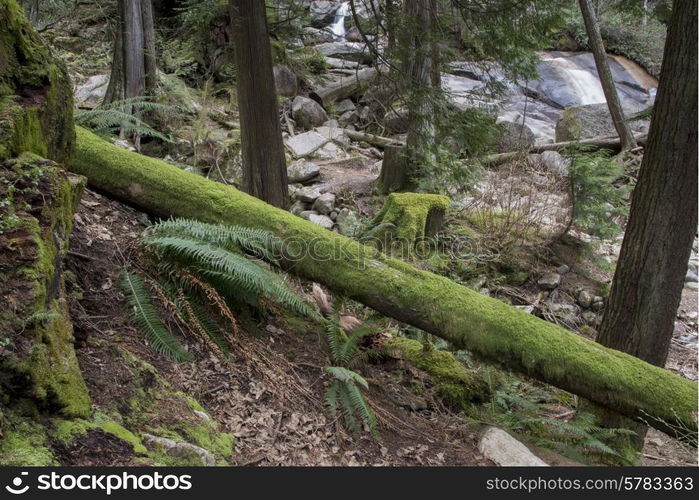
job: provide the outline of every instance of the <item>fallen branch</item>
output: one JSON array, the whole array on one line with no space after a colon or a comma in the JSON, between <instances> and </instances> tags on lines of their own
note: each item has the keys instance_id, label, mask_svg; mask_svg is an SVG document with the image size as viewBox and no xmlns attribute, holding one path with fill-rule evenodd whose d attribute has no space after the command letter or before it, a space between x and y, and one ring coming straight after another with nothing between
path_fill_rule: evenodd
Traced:
<instances>
[{"instance_id":1,"label":"fallen branch","mask_svg":"<svg viewBox=\"0 0 699 500\"><path fill-rule=\"evenodd\" d=\"M375 146L384 148L388 146L403 146L405 145L404 141L375 135L363 132L347 129L342 129L349 138L354 141L361 142L361 141L366 142Z\"/></svg>"},{"instance_id":2,"label":"fallen branch","mask_svg":"<svg viewBox=\"0 0 699 500\"><path fill-rule=\"evenodd\" d=\"M447 340L457 348L466 349L483 359L566 390L682 439L697 444L697 384L632 356L605 347L499 301L482 295L443 277L417 269L405 262L388 257L380 252L283 211L230 187L179 169L164 162L121 149L78 127L76 146L70 170L87 176L90 185L156 216L181 216L209 222L232 224L267 230L287 242L293 241L294 251L285 262L289 271L322 284L385 315L414 326Z\"/></svg>"},{"instance_id":3,"label":"fallen branch","mask_svg":"<svg viewBox=\"0 0 699 500\"><path fill-rule=\"evenodd\" d=\"M583 146L593 149L609 149L615 151L620 151L620 141L618 137L598 137L596 138L584 139L576 141L568 141L556 143L544 144L534 146L527 151L518 151L495 154L486 156L480 159L485 166L495 166L520 158L529 154L534 154L541 153L545 151L561 151L568 147ZM634 136L637 143L641 145L645 145L647 138L647 134L638 134Z\"/></svg>"}]
</instances>

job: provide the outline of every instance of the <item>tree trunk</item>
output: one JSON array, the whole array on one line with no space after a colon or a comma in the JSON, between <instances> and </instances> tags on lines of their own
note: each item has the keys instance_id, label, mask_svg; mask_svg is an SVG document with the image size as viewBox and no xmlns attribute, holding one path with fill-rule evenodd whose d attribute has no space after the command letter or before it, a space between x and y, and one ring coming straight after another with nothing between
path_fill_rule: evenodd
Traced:
<instances>
[{"instance_id":1,"label":"tree trunk","mask_svg":"<svg viewBox=\"0 0 699 500\"><path fill-rule=\"evenodd\" d=\"M434 5L432 0L407 0L404 5L407 24L404 29L409 30L407 37L409 50L406 63L405 74L409 81L408 122L408 132L406 140L406 166L407 170L401 190L415 190L420 180L436 161L435 142L434 110L432 104L432 82L434 75L433 67L437 63L433 58L435 54L433 37Z\"/></svg>"},{"instance_id":2,"label":"tree trunk","mask_svg":"<svg viewBox=\"0 0 699 500\"><path fill-rule=\"evenodd\" d=\"M157 72L155 56L155 38L151 0L119 0L117 9L118 17L117 28L115 36L110 82L104 99L105 103L141 96L152 93L156 86ZM128 108L125 112L132 112Z\"/></svg>"},{"instance_id":3,"label":"tree trunk","mask_svg":"<svg viewBox=\"0 0 699 500\"><path fill-rule=\"evenodd\" d=\"M625 120L623 111L608 62L595 12L593 8L591 0L579 0L580 7L583 19L585 24L590 46L595 60L597 70L611 116L616 130L620 138L622 151L626 151L636 147L635 141L628 125Z\"/></svg>"},{"instance_id":4,"label":"tree trunk","mask_svg":"<svg viewBox=\"0 0 699 500\"><path fill-rule=\"evenodd\" d=\"M157 66L156 59L155 32L153 14L152 0L141 0L141 11L143 27L144 55L144 81L146 94L153 94L157 83Z\"/></svg>"},{"instance_id":5,"label":"tree trunk","mask_svg":"<svg viewBox=\"0 0 699 500\"><path fill-rule=\"evenodd\" d=\"M569 391L638 420L645 419L661 430L677 435L679 427L692 430L682 438L696 441L697 384L624 353L609 349L499 301L482 295L450 280L418 269L284 211L270 206L233 188L181 170L162 161L124 150L81 128L77 128L77 143L70 170L87 176L90 185L156 216L187 217L209 222L232 224L269 231L283 240L288 250L285 260L291 272L326 285L337 292L400 321L408 323L451 342L457 348L468 349L476 356Z\"/></svg>"},{"instance_id":6,"label":"tree trunk","mask_svg":"<svg viewBox=\"0 0 699 500\"><path fill-rule=\"evenodd\" d=\"M125 95L127 98L144 95L145 84L144 41L141 5L141 0L122 0L123 18L123 48L124 82Z\"/></svg>"},{"instance_id":7,"label":"tree trunk","mask_svg":"<svg viewBox=\"0 0 699 500\"><path fill-rule=\"evenodd\" d=\"M231 17L233 21L233 28L238 85L237 89L241 128L241 137L243 168L243 184L248 193L276 207L286 207L289 203L287 174L276 93L273 75L271 49L267 27L265 3L259 0L231 0Z\"/></svg>"},{"instance_id":8,"label":"tree trunk","mask_svg":"<svg viewBox=\"0 0 699 500\"><path fill-rule=\"evenodd\" d=\"M380 175L377 181L379 187L382 193L387 194L400 190L405 184L405 176L407 171L406 164L406 154L404 146L397 146L389 145L384 148L384 155Z\"/></svg>"},{"instance_id":9,"label":"tree trunk","mask_svg":"<svg viewBox=\"0 0 699 500\"><path fill-rule=\"evenodd\" d=\"M617 265L609 301L597 341L603 345L626 352L655 365L664 366L672 337L675 317L681 297L687 265L697 227L697 57L696 50L697 28L697 4L695 0L675 0L665 48L660 81L646 149L632 201L630 215Z\"/></svg>"}]
</instances>

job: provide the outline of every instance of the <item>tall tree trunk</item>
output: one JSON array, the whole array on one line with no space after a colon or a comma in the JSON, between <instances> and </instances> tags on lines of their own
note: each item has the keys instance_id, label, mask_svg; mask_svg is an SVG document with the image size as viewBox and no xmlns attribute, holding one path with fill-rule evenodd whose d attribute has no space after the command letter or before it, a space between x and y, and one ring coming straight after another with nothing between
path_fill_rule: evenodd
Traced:
<instances>
[{"instance_id":1,"label":"tall tree trunk","mask_svg":"<svg viewBox=\"0 0 699 500\"><path fill-rule=\"evenodd\" d=\"M240 117L244 188L248 193L277 207L287 207L289 203L287 175L277 100L273 76L271 48L267 26L265 3L260 0L231 0L231 17L233 21L233 34L237 72L237 91Z\"/></svg>"},{"instance_id":2,"label":"tall tree trunk","mask_svg":"<svg viewBox=\"0 0 699 500\"><path fill-rule=\"evenodd\" d=\"M400 42L404 51L403 76L407 81L408 101L408 131L405 151L407 172L402 177L403 183L397 190L415 190L420 180L436 161L435 148L435 135L433 99L433 82L438 80L435 76L435 66L436 66L433 29L434 25L435 5L434 0L406 0L404 4L404 17Z\"/></svg>"},{"instance_id":3,"label":"tall tree trunk","mask_svg":"<svg viewBox=\"0 0 699 500\"><path fill-rule=\"evenodd\" d=\"M622 151L633 149L636 145L633 135L625 119L623 111L608 62L596 15L591 0L579 0L579 3L586 30L595 61L597 70L611 116L616 130L621 140L622 147Z\"/></svg>"},{"instance_id":4,"label":"tall tree trunk","mask_svg":"<svg viewBox=\"0 0 699 500\"><path fill-rule=\"evenodd\" d=\"M148 95L153 93L157 83L157 72L154 23L153 14L152 0L142 0L141 5L142 22L143 26L144 56L144 78L145 90Z\"/></svg>"},{"instance_id":5,"label":"tall tree trunk","mask_svg":"<svg viewBox=\"0 0 699 500\"><path fill-rule=\"evenodd\" d=\"M152 8L152 0L118 0L118 16L117 29L115 37L111 76L109 86L103 102L107 103L152 93L156 84L157 72L155 56L155 38Z\"/></svg>"},{"instance_id":6,"label":"tall tree trunk","mask_svg":"<svg viewBox=\"0 0 699 500\"><path fill-rule=\"evenodd\" d=\"M123 55L125 86L125 94L127 98L144 95L145 88L144 43L141 0L122 0L123 16Z\"/></svg>"},{"instance_id":7,"label":"tall tree trunk","mask_svg":"<svg viewBox=\"0 0 699 500\"><path fill-rule=\"evenodd\" d=\"M658 366L664 366L672 337L676 312L681 298L687 264L697 227L697 55L696 51L697 29L697 0L675 0L665 48L661 76L645 154L632 200L630 216L617 265L609 301L597 341L603 345L626 352ZM643 438L646 429L634 427Z\"/></svg>"}]
</instances>

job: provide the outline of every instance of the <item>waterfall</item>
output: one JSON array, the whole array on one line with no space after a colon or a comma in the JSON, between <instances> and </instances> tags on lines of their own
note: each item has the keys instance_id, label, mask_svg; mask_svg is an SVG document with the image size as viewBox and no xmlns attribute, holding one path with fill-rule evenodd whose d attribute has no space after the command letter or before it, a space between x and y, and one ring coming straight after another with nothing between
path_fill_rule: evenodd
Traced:
<instances>
[{"instance_id":1,"label":"waterfall","mask_svg":"<svg viewBox=\"0 0 699 500\"><path fill-rule=\"evenodd\" d=\"M330 31L339 39L344 39L346 33L344 24L345 18L349 12L349 2L343 2L336 10L333 22L329 27Z\"/></svg>"}]
</instances>

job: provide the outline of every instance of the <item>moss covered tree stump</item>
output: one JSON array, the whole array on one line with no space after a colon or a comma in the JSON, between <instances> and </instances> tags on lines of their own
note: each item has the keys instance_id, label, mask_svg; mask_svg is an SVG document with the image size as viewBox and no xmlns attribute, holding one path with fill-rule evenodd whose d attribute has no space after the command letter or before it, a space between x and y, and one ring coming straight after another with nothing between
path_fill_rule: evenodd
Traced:
<instances>
[{"instance_id":1,"label":"moss covered tree stump","mask_svg":"<svg viewBox=\"0 0 699 500\"><path fill-rule=\"evenodd\" d=\"M434 236L441 230L449 203L449 198L439 195L415 193L391 193L382 208L376 215L369 228L361 238L363 242L370 243L390 254L409 258L418 244Z\"/></svg>"}]
</instances>

